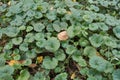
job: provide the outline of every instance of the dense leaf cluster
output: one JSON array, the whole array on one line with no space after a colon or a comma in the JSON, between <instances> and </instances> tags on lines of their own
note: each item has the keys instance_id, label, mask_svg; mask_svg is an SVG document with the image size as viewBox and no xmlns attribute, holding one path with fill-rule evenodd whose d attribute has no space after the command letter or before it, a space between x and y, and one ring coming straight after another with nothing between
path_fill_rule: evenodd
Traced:
<instances>
[{"instance_id":1,"label":"dense leaf cluster","mask_svg":"<svg viewBox=\"0 0 120 80\"><path fill-rule=\"evenodd\" d=\"M0 3L0 80L58 80L71 80L69 79L78 80L120 80L120 0L2 0ZM67 31L68 39L63 41L56 37L62 31ZM39 61L37 60L39 56L43 56L43 60ZM75 76L72 74L75 73Z\"/></svg>"}]
</instances>

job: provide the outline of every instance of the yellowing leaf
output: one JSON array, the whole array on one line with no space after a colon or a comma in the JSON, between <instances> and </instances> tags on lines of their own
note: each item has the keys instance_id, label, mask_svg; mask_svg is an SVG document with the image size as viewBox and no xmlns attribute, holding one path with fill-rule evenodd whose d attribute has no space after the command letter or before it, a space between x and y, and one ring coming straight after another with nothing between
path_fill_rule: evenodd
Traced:
<instances>
[{"instance_id":1,"label":"yellowing leaf","mask_svg":"<svg viewBox=\"0 0 120 80\"><path fill-rule=\"evenodd\" d=\"M103 58L103 56L98 52L96 52L96 55Z\"/></svg>"},{"instance_id":2,"label":"yellowing leaf","mask_svg":"<svg viewBox=\"0 0 120 80\"><path fill-rule=\"evenodd\" d=\"M7 63L11 66L13 66L15 64L16 64L20 63L16 60L12 60Z\"/></svg>"},{"instance_id":3,"label":"yellowing leaf","mask_svg":"<svg viewBox=\"0 0 120 80\"><path fill-rule=\"evenodd\" d=\"M11 1L10 1L7 3L9 7L11 5Z\"/></svg>"},{"instance_id":4,"label":"yellowing leaf","mask_svg":"<svg viewBox=\"0 0 120 80\"><path fill-rule=\"evenodd\" d=\"M65 40L69 39L68 38L68 36L67 31L64 31L60 32L57 36L58 39L62 41Z\"/></svg>"},{"instance_id":5,"label":"yellowing leaf","mask_svg":"<svg viewBox=\"0 0 120 80\"><path fill-rule=\"evenodd\" d=\"M66 13L68 14L72 14L71 11L67 11Z\"/></svg>"},{"instance_id":6,"label":"yellowing leaf","mask_svg":"<svg viewBox=\"0 0 120 80\"><path fill-rule=\"evenodd\" d=\"M53 10L54 9L53 5L51 8L50 6L50 10Z\"/></svg>"},{"instance_id":7,"label":"yellowing leaf","mask_svg":"<svg viewBox=\"0 0 120 80\"><path fill-rule=\"evenodd\" d=\"M43 56L39 56L38 58L37 56L37 62L40 63L43 61Z\"/></svg>"},{"instance_id":8,"label":"yellowing leaf","mask_svg":"<svg viewBox=\"0 0 120 80\"><path fill-rule=\"evenodd\" d=\"M71 79L74 79L76 77L75 72L71 74Z\"/></svg>"},{"instance_id":9,"label":"yellowing leaf","mask_svg":"<svg viewBox=\"0 0 120 80\"><path fill-rule=\"evenodd\" d=\"M0 2L0 6L4 3Z\"/></svg>"},{"instance_id":10,"label":"yellowing leaf","mask_svg":"<svg viewBox=\"0 0 120 80\"><path fill-rule=\"evenodd\" d=\"M76 2L76 0L71 0L74 2Z\"/></svg>"}]
</instances>

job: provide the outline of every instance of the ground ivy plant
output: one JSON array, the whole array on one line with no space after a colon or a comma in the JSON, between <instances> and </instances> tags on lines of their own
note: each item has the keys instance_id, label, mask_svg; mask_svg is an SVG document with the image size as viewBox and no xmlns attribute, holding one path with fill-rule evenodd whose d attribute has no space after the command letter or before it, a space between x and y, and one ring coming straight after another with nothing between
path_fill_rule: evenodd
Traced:
<instances>
[{"instance_id":1,"label":"ground ivy plant","mask_svg":"<svg viewBox=\"0 0 120 80\"><path fill-rule=\"evenodd\" d=\"M120 80L120 0L0 0L0 80Z\"/></svg>"}]
</instances>

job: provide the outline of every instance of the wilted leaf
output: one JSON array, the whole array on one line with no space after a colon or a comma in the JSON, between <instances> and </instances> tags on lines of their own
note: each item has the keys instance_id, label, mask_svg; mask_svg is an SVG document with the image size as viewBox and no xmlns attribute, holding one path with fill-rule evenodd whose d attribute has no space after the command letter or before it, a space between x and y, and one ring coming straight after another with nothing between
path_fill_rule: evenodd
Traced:
<instances>
[{"instance_id":1,"label":"wilted leaf","mask_svg":"<svg viewBox=\"0 0 120 80\"><path fill-rule=\"evenodd\" d=\"M64 41L62 40L67 40L68 39L68 35L66 31L61 31L63 32L60 32L57 36L59 40Z\"/></svg>"}]
</instances>

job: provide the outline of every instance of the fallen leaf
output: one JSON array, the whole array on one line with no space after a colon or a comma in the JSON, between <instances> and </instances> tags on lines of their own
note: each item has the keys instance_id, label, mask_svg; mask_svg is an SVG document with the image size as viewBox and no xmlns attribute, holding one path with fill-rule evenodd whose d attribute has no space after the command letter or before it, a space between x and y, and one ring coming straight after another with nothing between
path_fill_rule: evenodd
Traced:
<instances>
[{"instance_id":1,"label":"fallen leaf","mask_svg":"<svg viewBox=\"0 0 120 80\"><path fill-rule=\"evenodd\" d=\"M11 1L10 1L7 3L9 7L11 5Z\"/></svg>"},{"instance_id":2,"label":"fallen leaf","mask_svg":"<svg viewBox=\"0 0 120 80\"><path fill-rule=\"evenodd\" d=\"M0 2L0 6L4 3Z\"/></svg>"},{"instance_id":3,"label":"fallen leaf","mask_svg":"<svg viewBox=\"0 0 120 80\"><path fill-rule=\"evenodd\" d=\"M29 67L34 68L38 65L35 64L30 64Z\"/></svg>"},{"instance_id":4,"label":"fallen leaf","mask_svg":"<svg viewBox=\"0 0 120 80\"><path fill-rule=\"evenodd\" d=\"M61 32L57 35L57 38L62 41L69 39L68 38L68 36L67 31L63 31Z\"/></svg>"},{"instance_id":5,"label":"fallen leaf","mask_svg":"<svg viewBox=\"0 0 120 80\"><path fill-rule=\"evenodd\" d=\"M7 63L11 66L13 66L15 64L16 64L20 63L16 60L12 60Z\"/></svg>"},{"instance_id":6,"label":"fallen leaf","mask_svg":"<svg viewBox=\"0 0 120 80\"><path fill-rule=\"evenodd\" d=\"M71 79L74 79L76 77L75 72L71 74Z\"/></svg>"},{"instance_id":7,"label":"fallen leaf","mask_svg":"<svg viewBox=\"0 0 120 80\"><path fill-rule=\"evenodd\" d=\"M72 14L71 11L67 11L66 13L68 14Z\"/></svg>"},{"instance_id":8,"label":"fallen leaf","mask_svg":"<svg viewBox=\"0 0 120 80\"><path fill-rule=\"evenodd\" d=\"M51 8L50 6L50 10L53 10L54 9L53 5Z\"/></svg>"},{"instance_id":9,"label":"fallen leaf","mask_svg":"<svg viewBox=\"0 0 120 80\"><path fill-rule=\"evenodd\" d=\"M73 2L76 2L76 0L73 0Z\"/></svg>"},{"instance_id":10,"label":"fallen leaf","mask_svg":"<svg viewBox=\"0 0 120 80\"><path fill-rule=\"evenodd\" d=\"M37 63L42 63L43 59L43 56L38 56L37 59Z\"/></svg>"}]
</instances>

